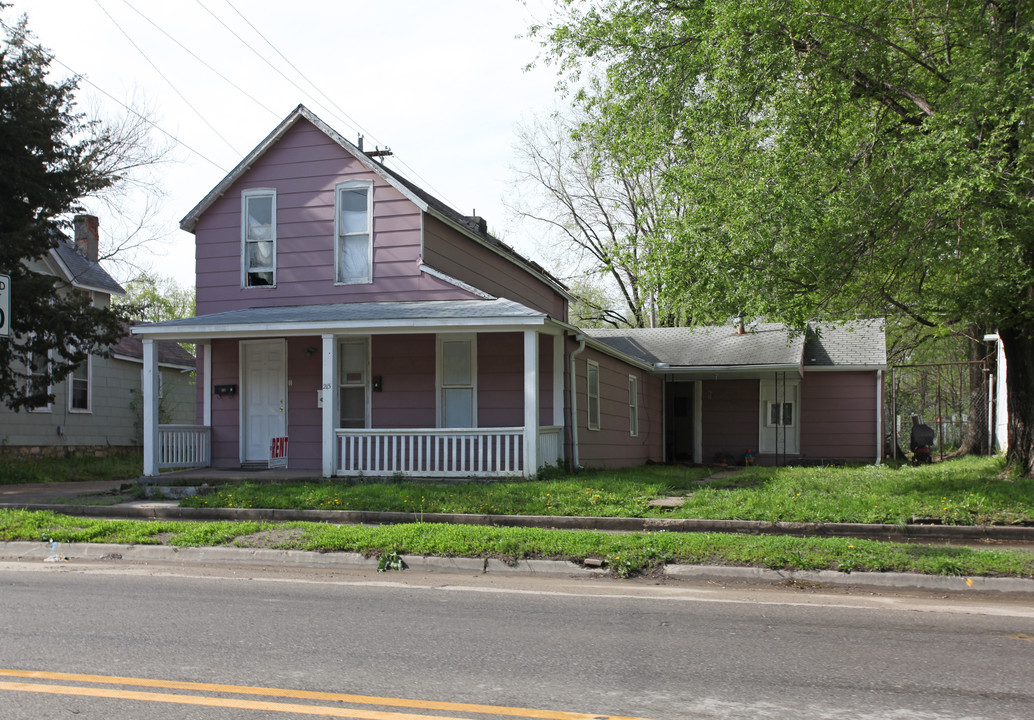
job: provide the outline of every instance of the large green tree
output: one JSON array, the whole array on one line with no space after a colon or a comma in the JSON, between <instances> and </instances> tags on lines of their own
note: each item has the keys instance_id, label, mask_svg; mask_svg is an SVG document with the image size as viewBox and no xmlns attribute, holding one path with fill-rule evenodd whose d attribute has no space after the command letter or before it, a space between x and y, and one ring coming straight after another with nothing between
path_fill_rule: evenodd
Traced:
<instances>
[{"instance_id":1,"label":"large green tree","mask_svg":"<svg viewBox=\"0 0 1034 720\"><path fill-rule=\"evenodd\" d=\"M31 270L30 265L44 258L68 227L68 216L80 210L80 199L108 188L120 179L104 164L112 136L77 112L74 99L76 81L49 82L49 56L28 36L25 19L9 22L0 3L4 37L0 42L0 273L11 276L11 337L0 339L0 400L13 409L31 408L53 400L48 388L63 379L91 353L102 352L125 332L126 308L112 309L50 275Z\"/></svg>"},{"instance_id":2,"label":"large green tree","mask_svg":"<svg viewBox=\"0 0 1034 720\"><path fill-rule=\"evenodd\" d=\"M596 120L590 131L626 147L626 163L651 163L665 152L675 154L664 188L691 204L679 233L663 250L667 286L680 291L683 306L722 304L728 312L782 319L800 327L808 319L901 313L928 327L998 329L1007 355L1010 459L1027 475L1034 470L1034 162L1031 141L1034 119L1034 3L1018 0L945 2L941 0L602 0L585 3L561 2L552 21L534 30L571 87L582 81L581 102ZM680 276L701 279L677 287Z\"/></svg>"}]
</instances>

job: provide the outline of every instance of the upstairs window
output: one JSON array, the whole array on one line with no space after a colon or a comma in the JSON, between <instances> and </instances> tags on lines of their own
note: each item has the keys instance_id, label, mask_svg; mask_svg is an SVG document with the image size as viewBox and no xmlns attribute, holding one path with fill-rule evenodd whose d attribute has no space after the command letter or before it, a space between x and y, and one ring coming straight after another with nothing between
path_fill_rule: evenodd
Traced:
<instances>
[{"instance_id":1,"label":"upstairs window","mask_svg":"<svg viewBox=\"0 0 1034 720\"><path fill-rule=\"evenodd\" d=\"M73 370L68 379L69 393L69 412L91 413L91 374L92 368L91 357L88 358Z\"/></svg>"},{"instance_id":2,"label":"upstairs window","mask_svg":"<svg viewBox=\"0 0 1034 720\"><path fill-rule=\"evenodd\" d=\"M336 185L336 261L336 282L344 284L372 283L372 183L365 181L350 181Z\"/></svg>"},{"instance_id":3,"label":"upstairs window","mask_svg":"<svg viewBox=\"0 0 1034 720\"><path fill-rule=\"evenodd\" d=\"M247 287L275 286L276 253L276 191L272 189L245 190L242 194L242 286Z\"/></svg>"}]
</instances>

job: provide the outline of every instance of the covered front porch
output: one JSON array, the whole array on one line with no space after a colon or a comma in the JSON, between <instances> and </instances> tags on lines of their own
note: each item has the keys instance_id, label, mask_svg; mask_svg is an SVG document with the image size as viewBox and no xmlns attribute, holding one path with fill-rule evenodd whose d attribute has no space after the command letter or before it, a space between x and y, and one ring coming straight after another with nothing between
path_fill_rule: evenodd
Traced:
<instances>
[{"instance_id":1,"label":"covered front porch","mask_svg":"<svg viewBox=\"0 0 1034 720\"><path fill-rule=\"evenodd\" d=\"M328 307L255 309L143 326L133 330L144 337L144 474L149 477L174 468L252 468L282 465L291 470L313 471L321 476L503 477L533 475L541 466L564 461L564 327L541 314L507 300L335 305L328 320ZM154 342L158 337L197 343L199 362L197 425L164 425L159 420L160 390L157 386Z\"/></svg>"}]
</instances>

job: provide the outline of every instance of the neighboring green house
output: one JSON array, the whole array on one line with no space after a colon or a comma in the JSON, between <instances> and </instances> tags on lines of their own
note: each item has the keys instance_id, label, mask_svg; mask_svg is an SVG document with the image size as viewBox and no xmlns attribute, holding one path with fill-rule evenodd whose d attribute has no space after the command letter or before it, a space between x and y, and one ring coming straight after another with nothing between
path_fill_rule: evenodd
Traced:
<instances>
[{"instance_id":1,"label":"neighboring green house","mask_svg":"<svg viewBox=\"0 0 1034 720\"><path fill-rule=\"evenodd\" d=\"M106 454L137 452L141 446L142 394L142 348L140 339L128 336L110 348L108 357L92 356L64 381L51 388L55 398L51 404L17 413L0 404L0 453L33 455L60 455L75 452ZM76 290L90 293L95 304L108 305L112 295L124 295L125 291L98 263L98 222L96 216L75 217L75 242L62 238L46 257L32 264L32 269L59 277ZM158 409L164 423L193 423L195 419L194 357L175 342L162 342L158 350L162 393Z\"/></svg>"}]
</instances>

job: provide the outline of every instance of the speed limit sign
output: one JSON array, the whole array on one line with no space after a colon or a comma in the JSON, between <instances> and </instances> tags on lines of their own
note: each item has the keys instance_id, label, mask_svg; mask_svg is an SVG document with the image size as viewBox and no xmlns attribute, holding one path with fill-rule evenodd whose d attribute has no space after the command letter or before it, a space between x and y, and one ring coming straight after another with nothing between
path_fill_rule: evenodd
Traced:
<instances>
[{"instance_id":1,"label":"speed limit sign","mask_svg":"<svg viewBox=\"0 0 1034 720\"><path fill-rule=\"evenodd\" d=\"M5 337L9 336L10 330L10 277L7 275L0 275L0 337Z\"/></svg>"}]
</instances>

